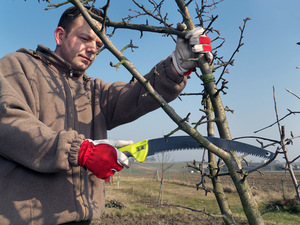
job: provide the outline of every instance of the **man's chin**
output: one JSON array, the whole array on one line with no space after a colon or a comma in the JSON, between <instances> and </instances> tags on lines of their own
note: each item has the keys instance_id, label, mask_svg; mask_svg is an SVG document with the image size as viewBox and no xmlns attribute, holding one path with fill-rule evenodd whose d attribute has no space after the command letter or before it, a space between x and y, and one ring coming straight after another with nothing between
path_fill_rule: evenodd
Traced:
<instances>
[{"instance_id":1,"label":"man's chin","mask_svg":"<svg viewBox=\"0 0 300 225\"><path fill-rule=\"evenodd\" d=\"M82 71L83 72L89 68L91 64L90 62L89 64L85 64L72 66L73 69L77 71Z\"/></svg>"}]
</instances>

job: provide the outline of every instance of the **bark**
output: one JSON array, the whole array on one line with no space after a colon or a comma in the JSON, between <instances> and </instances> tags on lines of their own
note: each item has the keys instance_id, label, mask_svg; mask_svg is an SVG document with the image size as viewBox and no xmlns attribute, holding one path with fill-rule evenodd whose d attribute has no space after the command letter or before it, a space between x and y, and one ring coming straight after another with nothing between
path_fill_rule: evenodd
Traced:
<instances>
[{"instance_id":1,"label":"bark","mask_svg":"<svg viewBox=\"0 0 300 225\"><path fill-rule=\"evenodd\" d=\"M296 176L295 176L291 161L290 162L289 157L287 151L285 140L285 128L283 125L281 128L281 144L284 156L284 158L286 161L286 168L284 169L288 170L292 179L296 194L297 199L300 200L299 184L298 183Z\"/></svg>"},{"instance_id":2,"label":"bark","mask_svg":"<svg viewBox=\"0 0 300 225\"><path fill-rule=\"evenodd\" d=\"M222 185L220 177L217 176L218 170L219 169L217 165L216 157L217 156L210 152L208 153L209 169L211 178L213 186L213 190L214 194L219 206L221 213L223 216L223 220L225 224L233 224L235 225L236 223L233 218L233 216L229 206L228 201L224 192L223 185ZM208 117L208 121L213 121L213 110L212 105L209 98L206 98L206 113ZM212 122L208 122L207 129L208 136L214 136L214 123Z\"/></svg>"}]
</instances>

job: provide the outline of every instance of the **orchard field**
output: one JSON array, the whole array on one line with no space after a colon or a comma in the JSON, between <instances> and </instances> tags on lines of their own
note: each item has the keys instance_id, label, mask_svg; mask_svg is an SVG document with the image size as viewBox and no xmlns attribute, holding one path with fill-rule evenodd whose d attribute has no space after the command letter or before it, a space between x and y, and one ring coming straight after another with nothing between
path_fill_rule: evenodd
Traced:
<instances>
[{"instance_id":1,"label":"orchard field","mask_svg":"<svg viewBox=\"0 0 300 225\"><path fill-rule=\"evenodd\" d=\"M201 187L197 191L196 184L200 182L200 173L195 172L191 173L189 168L187 168L185 163L175 163L169 170L164 173L164 179L162 199L162 204L158 206L158 199L160 187L161 173L159 170L161 164L155 163L146 163L144 164L133 164L130 170L125 170L121 173L115 174L110 181L106 183L106 211L101 220L93 222L93 224L223 224L217 203L212 192L205 192ZM263 174L257 172L250 174L247 180L251 187L256 200L266 224L300 224L300 207L299 202L294 201L295 189L293 185L289 174L282 171L264 171ZM230 177L222 177L222 183L236 222L239 224L248 224L243 212L240 201ZM210 180L206 179L205 187L210 191L213 189ZM300 181L300 172L296 170L296 176Z\"/></svg>"}]
</instances>

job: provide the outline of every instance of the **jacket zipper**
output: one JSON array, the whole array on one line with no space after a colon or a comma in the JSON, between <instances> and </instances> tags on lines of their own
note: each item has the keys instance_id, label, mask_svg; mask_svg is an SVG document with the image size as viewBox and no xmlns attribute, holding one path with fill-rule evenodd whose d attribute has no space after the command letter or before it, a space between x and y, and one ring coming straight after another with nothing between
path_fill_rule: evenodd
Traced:
<instances>
[{"instance_id":1,"label":"jacket zipper","mask_svg":"<svg viewBox=\"0 0 300 225\"><path fill-rule=\"evenodd\" d=\"M82 195L82 181L81 183L82 177L82 169L81 167L77 167L79 168L79 184L80 198L80 202L82 209L83 213L83 217L80 219L83 220L86 218L86 208L84 203L84 199ZM73 114L72 123L72 129L75 130L75 110L74 95L73 91L69 82L69 78L67 76L67 81L71 94L73 104L72 109L72 116ZM69 74L70 78L74 77L73 76L73 71L74 70L70 69Z\"/></svg>"}]
</instances>

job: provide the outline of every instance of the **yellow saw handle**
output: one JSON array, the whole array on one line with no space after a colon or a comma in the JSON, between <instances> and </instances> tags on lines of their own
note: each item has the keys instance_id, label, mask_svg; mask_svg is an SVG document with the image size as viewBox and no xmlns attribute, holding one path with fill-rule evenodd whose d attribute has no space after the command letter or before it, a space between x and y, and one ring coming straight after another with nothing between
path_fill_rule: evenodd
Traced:
<instances>
[{"instance_id":1,"label":"yellow saw handle","mask_svg":"<svg viewBox=\"0 0 300 225\"><path fill-rule=\"evenodd\" d=\"M144 140L127 146L122 147L117 150L119 150L124 153L127 157L134 157L137 161L141 163L144 162L148 154L148 140Z\"/></svg>"}]
</instances>

